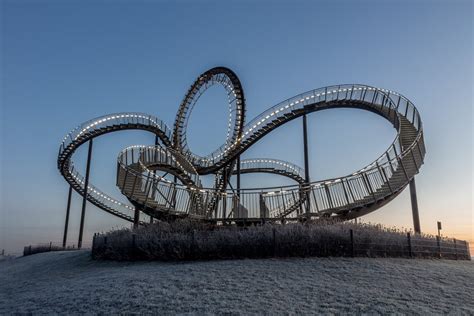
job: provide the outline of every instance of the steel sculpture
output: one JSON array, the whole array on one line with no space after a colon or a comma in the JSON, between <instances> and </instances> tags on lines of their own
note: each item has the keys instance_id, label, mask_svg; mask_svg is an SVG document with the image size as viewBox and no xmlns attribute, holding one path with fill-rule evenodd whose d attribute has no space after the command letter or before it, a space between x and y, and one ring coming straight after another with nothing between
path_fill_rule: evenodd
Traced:
<instances>
[{"instance_id":1,"label":"steel sculpture","mask_svg":"<svg viewBox=\"0 0 474 316\"><path fill-rule=\"evenodd\" d=\"M103 210L137 225L147 222L144 218L165 220L182 217L228 224L232 223L243 224L271 221L281 222L332 217L344 220L353 219L378 209L400 194L406 186L410 186L415 232L420 230L414 178L424 161L425 149L421 119L417 109L407 98L393 91L359 84L331 86L312 90L286 100L265 111L245 124L246 105L242 86L236 74L228 68L218 67L205 72L192 84L180 106L172 129L155 116L141 113L117 113L96 118L80 125L65 136L60 146L57 163L60 172L72 188L84 197L81 219L79 247L81 243L86 199ZM370 111L387 119L397 130L396 138L384 153L374 161L360 170L346 176L320 181L310 182L309 175L308 141L306 129L306 114L332 108L355 108ZM225 143L207 156L199 156L192 152L187 145L186 130L191 112L202 94L211 86L221 84L228 93L229 118ZM116 185L129 200L130 204L121 202L88 183L90 160L93 139L103 134L135 128L156 134L155 144L126 147L118 156ZM299 117L303 117L303 134L305 169L291 163L269 158L240 160L240 155L256 142L274 129ZM297 184L275 188L240 188L240 174L261 172L277 174L293 179ZM86 175L82 176L74 166L72 157L77 148L89 142L89 151ZM204 188L200 181L200 175L215 174L214 188ZM229 180L234 174L237 178L237 188L230 187ZM162 171L174 176L174 182L156 172ZM70 203L70 194L68 200L68 215Z\"/></svg>"}]
</instances>

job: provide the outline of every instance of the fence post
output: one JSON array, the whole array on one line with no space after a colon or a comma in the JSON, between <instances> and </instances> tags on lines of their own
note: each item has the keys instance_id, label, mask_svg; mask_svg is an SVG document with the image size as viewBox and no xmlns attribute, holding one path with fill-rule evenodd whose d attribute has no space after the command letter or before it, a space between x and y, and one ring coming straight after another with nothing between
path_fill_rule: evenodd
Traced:
<instances>
[{"instance_id":1,"label":"fence post","mask_svg":"<svg viewBox=\"0 0 474 316\"><path fill-rule=\"evenodd\" d=\"M454 238L453 237L454 245L455 255L455 259L458 260L458 256L457 249L456 239Z\"/></svg>"},{"instance_id":2,"label":"fence post","mask_svg":"<svg viewBox=\"0 0 474 316\"><path fill-rule=\"evenodd\" d=\"M272 232L273 240L272 238L273 248L273 257L277 256L276 255L276 231L275 227L272 228Z\"/></svg>"},{"instance_id":3,"label":"fence post","mask_svg":"<svg viewBox=\"0 0 474 316\"><path fill-rule=\"evenodd\" d=\"M355 257L355 251L354 242L353 233L353 229L350 229L350 234L351 250L351 257Z\"/></svg>"},{"instance_id":4,"label":"fence post","mask_svg":"<svg viewBox=\"0 0 474 316\"><path fill-rule=\"evenodd\" d=\"M49 247L49 251L53 250L52 249L52 242L50 241Z\"/></svg>"},{"instance_id":5,"label":"fence post","mask_svg":"<svg viewBox=\"0 0 474 316\"><path fill-rule=\"evenodd\" d=\"M32 247L30 244L29 249L29 255L33 254L32 253Z\"/></svg>"},{"instance_id":6,"label":"fence post","mask_svg":"<svg viewBox=\"0 0 474 316\"><path fill-rule=\"evenodd\" d=\"M132 259L132 260L136 260L137 255L136 246L136 235L134 232L132 235L132 245L131 254L128 255L131 255Z\"/></svg>"},{"instance_id":7,"label":"fence post","mask_svg":"<svg viewBox=\"0 0 474 316\"><path fill-rule=\"evenodd\" d=\"M412 249L411 236L409 232L407 234L408 249L409 251L409 257L412 258Z\"/></svg>"},{"instance_id":8,"label":"fence post","mask_svg":"<svg viewBox=\"0 0 474 316\"><path fill-rule=\"evenodd\" d=\"M437 245L438 249L438 256L441 260L442 257L441 252L441 245L440 236L438 236L440 235L436 236Z\"/></svg>"},{"instance_id":9,"label":"fence post","mask_svg":"<svg viewBox=\"0 0 474 316\"><path fill-rule=\"evenodd\" d=\"M192 259L196 258L195 257L195 252L196 254L195 247L196 249L195 244L196 244L195 239L195 235L196 231L194 228L191 235L191 241L190 254Z\"/></svg>"}]
</instances>

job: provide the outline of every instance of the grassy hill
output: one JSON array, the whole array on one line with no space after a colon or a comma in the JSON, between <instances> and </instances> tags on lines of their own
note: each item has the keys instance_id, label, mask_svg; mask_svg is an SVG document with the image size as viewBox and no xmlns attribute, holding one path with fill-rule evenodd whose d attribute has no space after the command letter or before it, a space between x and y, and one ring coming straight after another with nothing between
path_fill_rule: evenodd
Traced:
<instances>
[{"instance_id":1,"label":"grassy hill","mask_svg":"<svg viewBox=\"0 0 474 316\"><path fill-rule=\"evenodd\" d=\"M132 312L170 314L181 313L273 314L292 313L383 313L398 312L408 314L431 314L436 313L473 314L472 285L474 281L474 263L470 261L375 258L306 258L208 261L176 263L95 261L90 258L90 252L78 251L43 253L0 262L0 314L19 313L128 313Z\"/></svg>"}]
</instances>

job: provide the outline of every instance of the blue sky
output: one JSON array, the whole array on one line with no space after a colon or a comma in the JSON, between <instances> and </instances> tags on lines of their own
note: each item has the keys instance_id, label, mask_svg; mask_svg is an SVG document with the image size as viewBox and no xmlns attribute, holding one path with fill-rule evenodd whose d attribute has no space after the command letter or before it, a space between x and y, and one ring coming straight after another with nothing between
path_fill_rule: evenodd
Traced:
<instances>
[{"instance_id":1,"label":"blue sky","mask_svg":"<svg viewBox=\"0 0 474 316\"><path fill-rule=\"evenodd\" d=\"M412 100L419 110L424 124L427 151L426 162L417 178L417 184L422 230L435 233L437 220L442 220L446 233L454 237L473 240L472 186L473 102L473 6L471 1L305 1L272 2L268 1L133 1L5 1L1 2L1 156L0 247L16 253L25 244L61 240L68 187L56 168L56 158L60 141L69 130L91 118L112 112L135 111L156 115L171 126L179 104L189 86L200 73L215 66L225 66L234 70L243 82L247 103L247 121L274 104L304 91L333 84L362 83L398 91ZM333 110L309 115L311 175L314 180L348 174L371 162L389 146L396 133L387 122L371 113L354 110ZM221 91L216 87L198 103L189 124L190 148L199 153L206 153L224 142L226 108ZM119 195L115 185L115 159L121 148L133 144L151 144L154 136L141 132L123 132L98 138L95 142L91 181L109 193ZM272 157L303 165L301 121L297 120L273 132L246 153L243 158ZM402 227L412 227L409 194L405 192L393 202L362 220ZM86 217L86 241L96 232L130 225L89 205ZM73 201L69 240L76 241L80 214L80 198L76 195ZM282 179L265 176L243 178L244 186L282 184ZM84 168L85 148L75 155L78 166Z\"/></svg>"}]
</instances>

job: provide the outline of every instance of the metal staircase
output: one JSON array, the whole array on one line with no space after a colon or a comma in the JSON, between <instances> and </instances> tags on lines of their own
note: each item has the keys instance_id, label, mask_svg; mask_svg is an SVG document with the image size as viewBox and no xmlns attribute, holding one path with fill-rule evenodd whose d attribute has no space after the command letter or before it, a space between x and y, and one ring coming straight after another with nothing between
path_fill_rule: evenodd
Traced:
<instances>
[{"instance_id":1,"label":"metal staircase","mask_svg":"<svg viewBox=\"0 0 474 316\"><path fill-rule=\"evenodd\" d=\"M201 220L224 221L298 220L302 218L336 217L343 219L351 219L368 213L386 204L398 195L418 172L424 160L425 150L422 125L418 111L408 99L393 91L362 85L344 85L327 87L310 91L284 101L260 114L247 124L243 125L243 118L245 111L242 89L234 73L224 72L221 68L198 78L188 92L178 112L174 133L158 118L140 113L119 113L102 117L86 122L67 135L61 144L58 156L58 169L77 192L84 193L84 180L74 167L71 158L76 149L87 141L104 134L125 129L140 129L154 133L161 142L155 146L132 146L119 153L117 168L117 186L133 205L127 205L112 198L89 184L87 199L104 210L131 222L136 209L155 218L182 217L187 216ZM297 184L283 187L263 188L226 189L230 177L237 172L236 159L266 134L294 119L315 112L335 108L355 108L370 111L387 119L397 130L396 138L383 154L367 166L349 175L310 183L306 183L303 169L290 163L273 159L248 159L240 161L240 173L269 173L278 174L295 180ZM215 83L225 85L235 116L229 118L229 128L226 143L210 154L203 157L195 155L187 148L185 130L189 114L197 100L209 85ZM206 174L216 174L216 187L203 189L198 176ZM171 181L165 177L159 176L158 171L169 173L177 178L179 182Z\"/></svg>"}]
</instances>

